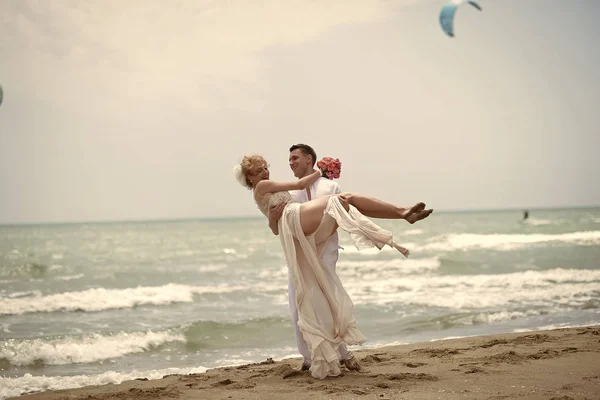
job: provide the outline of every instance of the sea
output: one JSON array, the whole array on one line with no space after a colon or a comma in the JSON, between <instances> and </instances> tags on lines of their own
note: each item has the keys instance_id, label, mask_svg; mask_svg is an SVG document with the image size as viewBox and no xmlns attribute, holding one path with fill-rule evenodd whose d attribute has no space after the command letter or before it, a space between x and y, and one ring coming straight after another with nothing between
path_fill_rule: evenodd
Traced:
<instances>
[{"instance_id":1,"label":"sea","mask_svg":"<svg viewBox=\"0 0 600 400\"><path fill-rule=\"evenodd\" d=\"M202 373L210 368L298 357L287 301L287 269L278 238L270 232L265 218L225 219L0 226L0 399L32 392L113 383L139 378L155 379L170 374ZM600 324L600 208L530 210L529 219L523 220L522 210L451 212L434 212L429 218L412 225L404 221L376 220L379 225L394 232L396 241L412 250L408 259L390 248L357 251L347 233L340 232L340 255L336 270L354 303L357 324L369 341L358 349L481 335Z\"/></svg>"}]
</instances>

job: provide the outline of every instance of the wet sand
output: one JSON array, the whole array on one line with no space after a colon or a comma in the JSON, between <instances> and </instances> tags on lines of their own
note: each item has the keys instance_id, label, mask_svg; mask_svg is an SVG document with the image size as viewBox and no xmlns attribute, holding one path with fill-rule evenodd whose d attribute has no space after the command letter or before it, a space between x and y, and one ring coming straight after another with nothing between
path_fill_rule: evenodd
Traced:
<instances>
[{"instance_id":1,"label":"wet sand","mask_svg":"<svg viewBox=\"0 0 600 400\"><path fill-rule=\"evenodd\" d=\"M176 399L283 399L481 399L524 399L569 400L600 399L600 326L463 338L388 347L354 352L363 367L361 372L344 371L342 376L320 380L312 378L308 372L299 372L300 359L291 359L275 362L269 359L260 363L209 370L202 374L166 376L158 380L135 380L113 385L45 392L20 396L19 400L41 400Z\"/></svg>"}]
</instances>

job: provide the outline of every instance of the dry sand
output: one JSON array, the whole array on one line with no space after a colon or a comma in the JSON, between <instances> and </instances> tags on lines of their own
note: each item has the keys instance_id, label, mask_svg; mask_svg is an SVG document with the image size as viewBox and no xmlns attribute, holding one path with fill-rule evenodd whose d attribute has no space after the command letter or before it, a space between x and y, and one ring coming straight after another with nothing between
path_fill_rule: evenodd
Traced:
<instances>
[{"instance_id":1,"label":"dry sand","mask_svg":"<svg viewBox=\"0 0 600 400\"><path fill-rule=\"evenodd\" d=\"M463 338L395 346L354 352L364 369L360 372L344 371L343 376L321 380L314 379L306 372L299 372L300 359L292 359L276 362L269 360L255 364L209 370L202 374L166 376L158 380L134 380L115 385L46 392L19 397L20 400L59 400L158 399L348 399L524 399L567 400L600 399L600 326Z\"/></svg>"}]
</instances>

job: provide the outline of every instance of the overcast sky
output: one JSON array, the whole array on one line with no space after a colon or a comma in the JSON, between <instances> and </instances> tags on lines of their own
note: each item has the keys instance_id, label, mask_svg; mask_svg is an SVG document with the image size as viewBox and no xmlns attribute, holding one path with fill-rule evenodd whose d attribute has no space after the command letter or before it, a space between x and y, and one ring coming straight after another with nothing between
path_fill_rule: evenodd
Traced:
<instances>
[{"instance_id":1,"label":"overcast sky","mask_svg":"<svg viewBox=\"0 0 600 400\"><path fill-rule=\"evenodd\" d=\"M480 0L483 13L465 4L457 13L455 39L443 35L437 19L443 1L417 0L287 0L283 1L133 0L32 1L0 0L0 84L4 89L4 101L0 108L0 223L12 223L246 216L260 216L249 192L237 184L230 170L244 153L259 152L270 160L273 180L294 179L287 165L289 145L302 141L314 146L319 156L339 157L343 164L340 184L344 190L364 193L402 204L424 201L436 210L600 205L600 27L600 0Z\"/></svg>"}]
</instances>

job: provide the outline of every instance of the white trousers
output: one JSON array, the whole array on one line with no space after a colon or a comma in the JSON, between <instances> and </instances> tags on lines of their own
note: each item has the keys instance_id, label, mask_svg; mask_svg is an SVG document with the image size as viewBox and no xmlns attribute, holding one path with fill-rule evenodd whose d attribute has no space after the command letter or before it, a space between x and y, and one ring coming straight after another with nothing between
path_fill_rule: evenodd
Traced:
<instances>
[{"instance_id":1,"label":"white trousers","mask_svg":"<svg viewBox=\"0 0 600 400\"><path fill-rule=\"evenodd\" d=\"M328 236L333 226L334 220L330 219L329 224L321 226L315 234L315 240L318 244L316 249L320 250L319 258L323 266L332 274L336 274L336 266L338 259L338 236L337 232L332 236ZM292 277L288 270L288 298L290 311L294 328L298 351L303 358L303 364L307 366L311 366L311 358L310 351L306 342L303 337L298 325L298 313L296 303L296 295ZM344 360L350 355L346 345L343 342L339 347L340 359Z\"/></svg>"}]
</instances>

